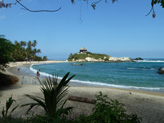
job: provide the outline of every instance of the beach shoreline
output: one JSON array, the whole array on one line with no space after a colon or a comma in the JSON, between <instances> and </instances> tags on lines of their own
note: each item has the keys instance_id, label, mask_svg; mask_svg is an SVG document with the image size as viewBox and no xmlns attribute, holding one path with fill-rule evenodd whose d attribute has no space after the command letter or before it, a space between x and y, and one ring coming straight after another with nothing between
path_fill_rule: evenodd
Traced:
<instances>
[{"instance_id":1,"label":"beach shoreline","mask_svg":"<svg viewBox=\"0 0 164 123\"><path fill-rule=\"evenodd\" d=\"M19 80L17 84L22 85L31 85L38 84L39 86L39 83L36 76L36 72L35 74L34 72L30 70L31 65L46 64L61 63L66 63L69 61L43 61L41 62L17 62L11 63L7 66L10 66L6 69L6 73L12 75L16 76L20 79ZM77 81L71 81L70 84L70 86L79 87L77 86L84 87L89 86L89 84L85 83L75 82ZM43 79L47 77L46 76L40 75L39 79ZM19 71L18 73L18 69L20 69ZM61 80L59 79L58 79L59 81ZM91 87L93 86L91 85L90 85Z\"/></svg>"},{"instance_id":2,"label":"beach shoreline","mask_svg":"<svg viewBox=\"0 0 164 123\"><path fill-rule=\"evenodd\" d=\"M128 113L131 113L136 114L143 119L142 122L145 123L147 122L152 123L163 123L164 121L163 115L164 113L164 94L160 93L146 91L136 90L124 89L108 87L96 87L81 85L77 84L73 85L70 84L70 88L68 90L68 95L73 96L82 97L86 97L91 99L95 99L95 95L98 95L100 91L104 94L108 95L109 98L114 100L118 100L119 102L124 104L124 108L126 109ZM41 95L40 88L39 84L33 81L36 75L34 74L33 76L24 74L20 73L18 73L17 69L20 68L20 72L21 72L21 69L29 69L30 64L38 64L35 62L26 63L22 63L18 62L20 63L14 63L10 64L8 69L6 73L17 76L20 79L19 82L11 87L1 90L0 91L0 102L1 108L0 106L0 111L2 111L2 107L5 106L5 103L8 98L12 95L12 96L19 104L23 104L27 102L30 102L31 100L24 96L25 94L38 95L36 96ZM83 113L88 114L92 112L93 105L84 103L81 103L73 101L68 101L66 105L75 107L72 113L71 112L72 115L79 114L79 115ZM14 112L13 115L15 117L26 117L25 110L20 108ZM55 61L51 62L41 62L41 64L50 63L59 63L58 61ZM38 109L40 110L35 110L36 112L34 113L43 113L43 110ZM25 84L26 82L24 81L28 81L32 84Z\"/></svg>"},{"instance_id":3,"label":"beach shoreline","mask_svg":"<svg viewBox=\"0 0 164 123\"><path fill-rule=\"evenodd\" d=\"M34 72L30 70L31 65L45 64L62 63L68 63L68 61L38 61L40 62L36 61L33 61L29 62L12 62L10 63L8 68L6 69L6 73L8 73L14 75L18 77L20 81L19 80L18 84L24 84L26 85L31 84L31 85L35 84L39 84L38 80L36 78L36 73L34 73ZM73 80L70 82L70 86L77 87L91 87L110 88L121 89L119 90L133 91L145 93L151 94L164 95L164 91L158 90L151 90L143 89L125 88L121 88L105 86L91 84L87 83L79 82L75 80ZM40 78L45 78L46 76L41 75ZM20 70L20 72L18 72L18 67ZM29 80L31 81L28 81Z\"/></svg>"}]
</instances>

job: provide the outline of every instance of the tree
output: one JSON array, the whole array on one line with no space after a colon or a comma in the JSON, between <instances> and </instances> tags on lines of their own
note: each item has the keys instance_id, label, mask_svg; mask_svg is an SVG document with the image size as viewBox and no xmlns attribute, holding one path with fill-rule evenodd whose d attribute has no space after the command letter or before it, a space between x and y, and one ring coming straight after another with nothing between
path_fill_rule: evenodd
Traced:
<instances>
[{"instance_id":1,"label":"tree","mask_svg":"<svg viewBox=\"0 0 164 123\"><path fill-rule=\"evenodd\" d=\"M23 48L24 47L28 44L24 41L21 41L20 44Z\"/></svg>"},{"instance_id":2,"label":"tree","mask_svg":"<svg viewBox=\"0 0 164 123\"><path fill-rule=\"evenodd\" d=\"M12 45L11 41L8 40L4 37L6 36L0 35L0 70L4 70L5 67L7 67L7 62L8 64L11 60L12 62L12 57L13 47L13 43Z\"/></svg>"},{"instance_id":3,"label":"tree","mask_svg":"<svg viewBox=\"0 0 164 123\"><path fill-rule=\"evenodd\" d=\"M26 47L26 42L25 41L21 41L20 43L17 41L15 41L14 44L14 51L12 55L14 61L25 61L26 56L25 45Z\"/></svg>"},{"instance_id":4,"label":"tree","mask_svg":"<svg viewBox=\"0 0 164 123\"><path fill-rule=\"evenodd\" d=\"M43 56L43 61L49 60L47 58L47 56Z\"/></svg>"},{"instance_id":5,"label":"tree","mask_svg":"<svg viewBox=\"0 0 164 123\"><path fill-rule=\"evenodd\" d=\"M36 54L38 54L42 52L40 51L42 50L38 49L35 48L37 44L37 42L35 39L32 43L30 40L27 44L26 53L27 51L27 56L26 57L28 61L35 60Z\"/></svg>"},{"instance_id":6,"label":"tree","mask_svg":"<svg viewBox=\"0 0 164 123\"><path fill-rule=\"evenodd\" d=\"M18 4L24 8L22 9L24 9L30 12L56 12L60 10L61 8L60 6L58 9L54 10L32 10L27 7L21 3L21 0L15 0L15 2L13 3L6 3L5 0L1 0L0 3L0 8L7 8L13 6L11 5L16 5ZM154 5L159 4L163 7L161 8L164 8L164 0L151 0L151 5L152 7L150 11L146 16L150 14L152 12L153 12L152 17L155 18L156 14L155 15ZM91 3L92 8L95 9L97 4L103 1L106 1L104 2L108 3L108 0L101 0L93 1L95 0L90 0ZM112 0L112 3L114 3L119 0ZM71 0L72 4L75 3L75 0ZM82 0L82 1L86 2L90 1L88 0Z\"/></svg>"},{"instance_id":7,"label":"tree","mask_svg":"<svg viewBox=\"0 0 164 123\"><path fill-rule=\"evenodd\" d=\"M22 42L15 41L14 44L10 41L6 39L4 35L0 35L0 69L1 71L4 70L5 67L7 67L7 63L11 62L12 61L24 61L28 60L29 61L33 60L36 61L36 60L38 61L47 60L47 58L45 55L43 58L38 56L36 55L42 52L40 51L42 50L35 48L37 44L37 41L35 40L32 42L30 41L26 43L25 41L20 41Z\"/></svg>"},{"instance_id":8,"label":"tree","mask_svg":"<svg viewBox=\"0 0 164 123\"><path fill-rule=\"evenodd\" d=\"M14 51L12 55L15 62L16 61L29 61L33 60L36 61L40 61L43 59L40 57L36 55L42 52L40 51L42 50L35 48L37 44L37 42L35 39L33 42L31 41L26 42L24 41L19 42L17 41L14 42Z\"/></svg>"}]
</instances>

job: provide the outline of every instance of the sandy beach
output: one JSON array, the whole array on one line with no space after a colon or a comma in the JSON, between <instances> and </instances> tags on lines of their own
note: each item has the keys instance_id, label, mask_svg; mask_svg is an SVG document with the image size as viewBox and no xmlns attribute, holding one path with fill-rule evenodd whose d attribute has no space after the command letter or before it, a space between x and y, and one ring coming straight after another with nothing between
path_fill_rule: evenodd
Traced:
<instances>
[{"instance_id":1,"label":"sandy beach","mask_svg":"<svg viewBox=\"0 0 164 123\"><path fill-rule=\"evenodd\" d=\"M145 123L163 123L164 121L164 94L160 93L150 92L135 90L120 89L105 87L88 87L84 85L77 86L79 85L74 83L74 86L71 86L68 91L69 91L68 95L82 97L86 97L90 99L95 99L95 95L96 95L101 91L105 94L111 99L115 100L115 99L124 104L124 108L126 109L128 113L132 113L136 114L140 117L142 118L142 122ZM36 95L40 95L41 97L40 87L37 83L37 79L35 79L35 73L33 76L19 73L16 70L22 66L25 67L26 65L37 64L51 63L64 62L62 61L47 61L45 62L21 62L11 63L9 64L10 68L7 69L7 73L10 74L17 76L19 78L19 82L11 87L6 89L0 90L0 110L1 112L4 105L5 107L5 103L8 98L12 95L12 97L16 100L19 105L29 102L31 102L32 101L23 95L27 94ZM92 109L94 105L90 104L72 101L68 100L67 104L65 105L69 106L73 106L74 107L72 115L88 114L91 113ZM14 117L26 117L25 113L27 108L18 108L13 114ZM40 114L44 113L43 110L35 110L35 113L40 113ZM27 83L26 80L27 81L32 84L24 84Z\"/></svg>"}]
</instances>

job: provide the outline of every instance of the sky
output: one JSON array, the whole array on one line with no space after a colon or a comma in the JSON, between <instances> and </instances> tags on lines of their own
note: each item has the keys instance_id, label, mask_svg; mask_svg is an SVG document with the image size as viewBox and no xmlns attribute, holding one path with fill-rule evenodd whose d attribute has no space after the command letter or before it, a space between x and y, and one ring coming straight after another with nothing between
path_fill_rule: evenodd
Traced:
<instances>
[{"instance_id":1,"label":"sky","mask_svg":"<svg viewBox=\"0 0 164 123\"><path fill-rule=\"evenodd\" d=\"M80 48L85 47L89 51L94 53L98 53L107 54L114 57L129 57L133 58L137 57L150 58L164 58L164 32L162 31L164 28L164 9L159 5L155 5L156 18L152 19L152 13L148 16L144 16L151 10L151 0L119 0L113 4L111 0L106 3L103 1L97 5L95 11L91 6L91 1L86 2L78 0L75 0L75 4L72 4L70 0L23 0L20 2L27 7L32 10L36 10L47 9L52 10L60 8L62 9L57 12L49 13L43 12L33 13L25 10L18 4L6 9L0 9L0 34L4 34L6 38L13 42L16 40L21 41L38 40L37 48L41 49L41 56L46 55L49 59L68 58L70 53L75 53L79 52ZM8 1L14 1L12 0L5 0Z\"/></svg>"}]
</instances>

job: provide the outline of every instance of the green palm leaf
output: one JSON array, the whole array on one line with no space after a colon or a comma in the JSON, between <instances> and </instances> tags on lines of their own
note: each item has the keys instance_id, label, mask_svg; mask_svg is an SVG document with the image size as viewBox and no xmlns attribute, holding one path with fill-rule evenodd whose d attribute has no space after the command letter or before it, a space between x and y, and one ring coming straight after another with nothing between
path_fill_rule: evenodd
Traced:
<instances>
[{"instance_id":1,"label":"green palm leaf","mask_svg":"<svg viewBox=\"0 0 164 123\"><path fill-rule=\"evenodd\" d=\"M51 116L54 117L59 116L64 113L64 114L68 114L68 112L73 108L71 107L64 108L65 102L66 104L67 99L65 99L66 94L67 96L68 85L67 87L68 82L76 75L74 75L69 78L68 77L70 73L68 72L62 79L59 83L58 85L57 82L57 76L56 78L52 77L54 78L49 77L42 81L41 82L38 78L39 83L40 81L41 87L40 89L43 95L43 98L37 97L35 97L31 95L26 94L26 96L35 101L37 103L30 103L22 105L23 106L30 106L30 109L29 107L28 112L34 107L39 106L43 107L46 113Z\"/></svg>"},{"instance_id":2,"label":"green palm leaf","mask_svg":"<svg viewBox=\"0 0 164 123\"><path fill-rule=\"evenodd\" d=\"M16 108L20 105L15 106L12 110L11 109L10 116L12 112L16 110Z\"/></svg>"},{"instance_id":3,"label":"green palm leaf","mask_svg":"<svg viewBox=\"0 0 164 123\"><path fill-rule=\"evenodd\" d=\"M11 106L14 102L17 102L11 97L13 96L9 97L9 98L6 102L6 107L4 108L3 106L2 115L3 117L7 117L7 116L11 115L11 113L20 105L18 105L13 108L12 109L9 114L8 112Z\"/></svg>"}]
</instances>

